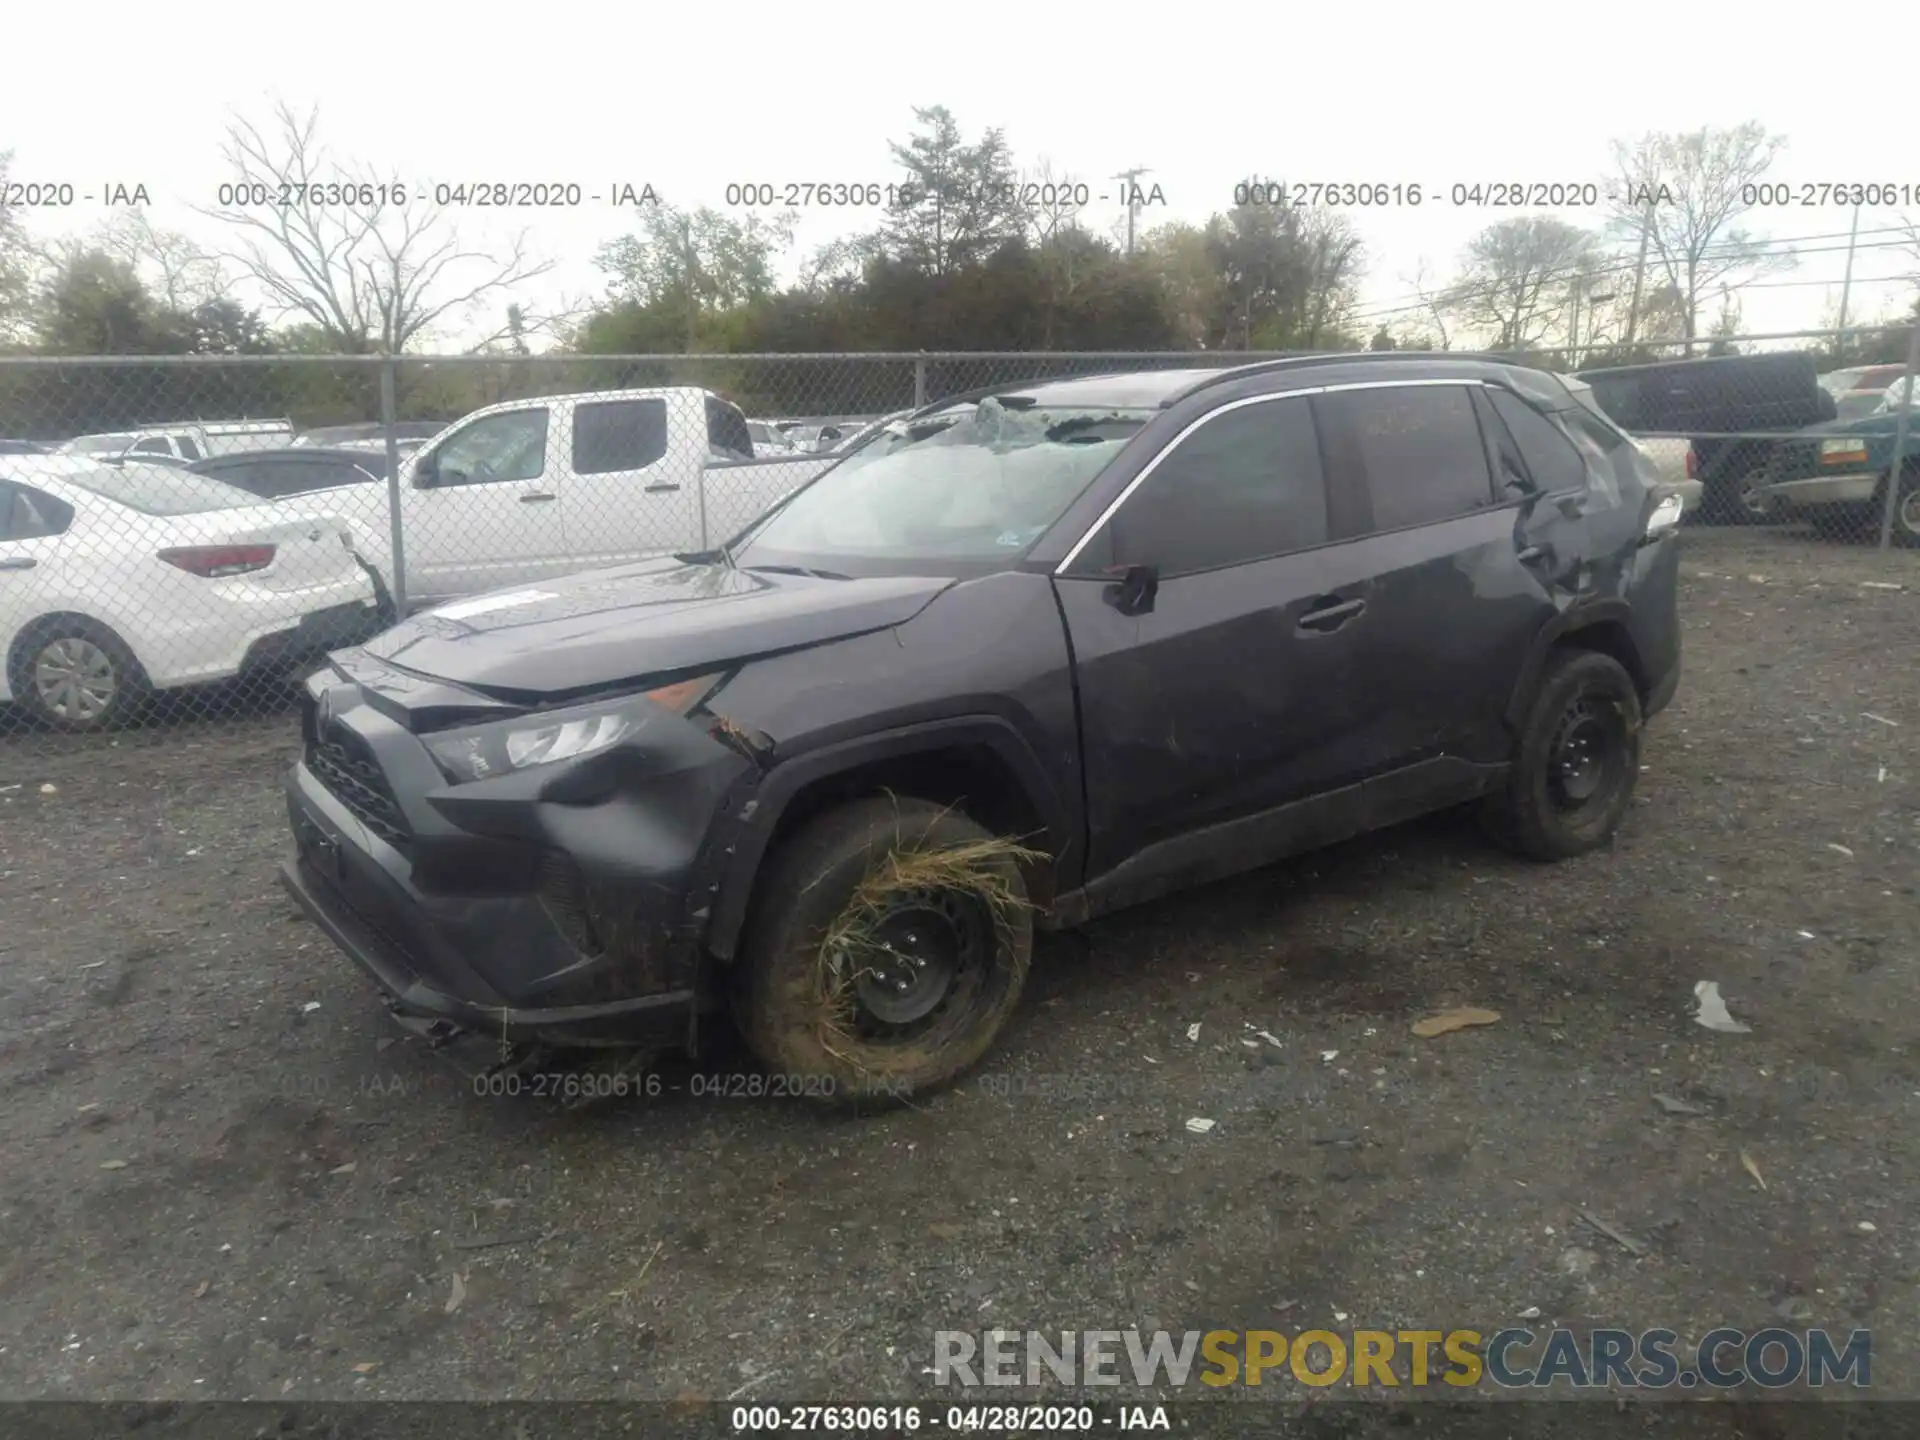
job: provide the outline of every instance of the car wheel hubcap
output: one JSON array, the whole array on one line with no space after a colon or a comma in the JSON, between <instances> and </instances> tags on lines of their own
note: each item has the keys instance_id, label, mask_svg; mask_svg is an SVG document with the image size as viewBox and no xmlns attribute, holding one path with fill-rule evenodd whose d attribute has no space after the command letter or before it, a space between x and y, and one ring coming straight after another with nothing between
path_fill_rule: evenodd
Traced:
<instances>
[{"instance_id":1,"label":"car wheel hubcap","mask_svg":"<svg viewBox=\"0 0 1920 1440\"><path fill-rule=\"evenodd\" d=\"M1758 477L1750 477L1742 482L1740 492L1741 503L1750 514L1761 515L1768 513L1770 506L1770 500L1766 493L1765 481Z\"/></svg>"},{"instance_id":2,"label":"car wheel hubcap","mask_svg":"<svg viewBox=\"0 0 1920 1440\"><path fill-rule=\"evenodd\" d=\"M1915 489L1908 492L1902 499L1897 512L1901 528L1910 535L1920 539L1920 489Z\"/></svg>"},{"instance_id":3,"label":"car wheel hubcap","mask_svg":"<svg viewBox=\"0 0 1920 1440\"><path fill-rule=\"evenodd\" d=\"M41 651L34 668L34 686L43 706L58 718L71 721L91 721L100 718L111 705L119 687L112 660L100 646L82 637L67 637L52 642Z\"/></svg>"},{"instance_id":4,"label":"car wheel hubcap","mask_svg":"<svg viewBox=\"0 0 1920 1440\"><path fill-rule=\"evenodd\" d=\"M1608 788L1622 754L1617 723L1609 721L1610 710L1584 700L1569 709L1561 722L1549 752L1548 769L1549 788L1557 804L1563 809L1576 810L1594 801Z\"/></svg>"},{"instance_id":5,"label":"car wheel hubcap","mask_svg":"<svg viewBox=\"0 0 1920 1440\"><path fill-rule=\"evenodd\" d=\"M915 900L893 909L873 927L869 953L853 984L858 1003L875 1019L888 1026L912 1025L934 1013L947 1000L964 965L968 944L953 916L936 904Z\"/></svg>"}]
</instances>

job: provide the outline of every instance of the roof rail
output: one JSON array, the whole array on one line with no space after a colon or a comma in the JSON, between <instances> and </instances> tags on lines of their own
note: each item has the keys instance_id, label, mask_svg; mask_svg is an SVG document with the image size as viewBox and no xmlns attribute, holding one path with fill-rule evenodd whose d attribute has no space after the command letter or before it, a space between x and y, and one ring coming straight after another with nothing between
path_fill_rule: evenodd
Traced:
<instances>
[{"instance_id":1,"label":"roof rail","mask_svg":"<svg viewBox=\"0 0 1920 1440\"><path fill-rule=\"evenodd\" d=\"M1525 368L1536 368L1523 359L1494 352L1464 351L1393 350L1389 351L1351 351L1309 352L1225 368L1194 383L1168 400L1167 405L1207 388L1255 375L1304 368L1335 362L1380 362L1395 363L1443 360L1467 361L1488 364L1518 365Z\"/></svg>"}]
</instances>

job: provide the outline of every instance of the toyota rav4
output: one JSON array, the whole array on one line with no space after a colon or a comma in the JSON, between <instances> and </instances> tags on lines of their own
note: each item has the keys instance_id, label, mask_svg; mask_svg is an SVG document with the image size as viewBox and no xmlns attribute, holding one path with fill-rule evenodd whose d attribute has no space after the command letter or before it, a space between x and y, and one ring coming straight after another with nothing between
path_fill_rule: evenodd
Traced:
<instances>
[{"instance_id":1,"label":"toyota rav4","mask_svg":"<svg viewBox=\"0 0 1920 1440\"><path fill-rule=\"evenodd\" d=\"M1520 855L1553 861L1607 846L1630 807L1644 722L1670 700L1678 677L1676 496L1661 491L1636 447L1551 374L1488 358L1399 354L1302 357L1235 368L1120 374L1007 386L930 405L784 499L725 547L578 575L430 610L331 660L305 691L302 756L287 784L297 851L283 878L306 912L383 988L400 1018L439 1037L475 1032L514 1047L698 1048L727 1009L771 1075L834 1099L910 1094L951 1080L981 1059L1018 1005L1035 934L1445 807L1472 804Z\"/></svg>"}]
</instances>

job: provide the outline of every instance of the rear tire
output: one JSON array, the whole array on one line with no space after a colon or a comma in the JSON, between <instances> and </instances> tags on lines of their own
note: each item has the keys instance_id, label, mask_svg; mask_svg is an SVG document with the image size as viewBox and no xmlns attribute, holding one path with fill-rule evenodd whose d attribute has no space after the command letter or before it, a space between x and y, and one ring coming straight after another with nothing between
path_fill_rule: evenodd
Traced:
<instances>
[{"instance_id":1,"label":"rear tire","mask_svg":"<svg viewBox=\"0 0 1920 1440\"><path fill-rule=\"evenodd\" d=\"M1911 548L1920 547L1920 466L1908 465L1903 467L1899 493L1896 499L1891 534L1891 544ZM1886 509L1886 481L1884 476L1872 502L1869 541L1877 543Z\"/></svg>"},{"instance_id":2,"label":"rear tire","mask_svg":"<svg viewBox=\"0 0 1920 1440\"><path fill-rule=\"evenodd\" d=\"M846 804L811 821L773 856L759 882L735 977L734 1013L747 1044L764 1066L799 1093L830 1103L904 1099L948 1084L980 1061L1019 1003L1032 956L1032 916L1017 853L964 815L926 801L887 797ZM953 867L944 878L924 873L929 855Z\"/></svg>"},{"instance_id":3,"label":"rear tire","mask_svg":"<svg viewBox=\"0 0 1920 1440\"><path fill-rule=\"evenodd\" d=\"M1630 806L1638 774L1642 716L1637 690L1624 668L1610 656L1592 651L1564 648L1552 654L1521 731L1507 780L1484 804L1483 818L1492 837L1526 858L1544 862L1570 858L1609 844Z\"/></svg>"},{"instance_id":4,"label":"rear tire","mask_svg":"<svg viewBox=\"0 0 1920 1440\"><path fill-rule=\"evenodd\" d=\"M78 733L96 732L121 724L141 707L152 690L148 677L127 646L106 626L78 618L59 618L30 625L18 639L9 658L9 682L14 696L39 722L59 730Z\"/></svg>"}]
</instances>

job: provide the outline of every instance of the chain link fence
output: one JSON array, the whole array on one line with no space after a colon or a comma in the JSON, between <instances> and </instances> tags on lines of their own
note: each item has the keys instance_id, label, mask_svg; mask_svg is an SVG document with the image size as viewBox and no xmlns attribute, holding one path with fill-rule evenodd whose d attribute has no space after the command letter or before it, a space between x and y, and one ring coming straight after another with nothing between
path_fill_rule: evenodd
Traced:
<instances>
[{"instance_id":1,"label":"chain link fence","mask_svg":"<svg viewBox=\"0 0 1920 1440\"><path fill-rule=\"evenodd\" d=\"M295 677L322 652L376 634L400 614L589 569L722 545L794 487L861 448L881 421L986 387L1118 370L1224 366L1267 354L863 354L630 357L0 357L0 780L7 752L103 734L163 739L173 725L291 712ZM1839 363L1854 335L1746 336L1737 356L1690 360L1679 343L1638 346L1638 365L1556 363L1584 378L1596 403L1639 440L1664 479L1688 487L1691 524L1788 526L1807 544L1920 544L1920 469L1904 403L1913 360Z\"/></svg>"}]
</instances>

